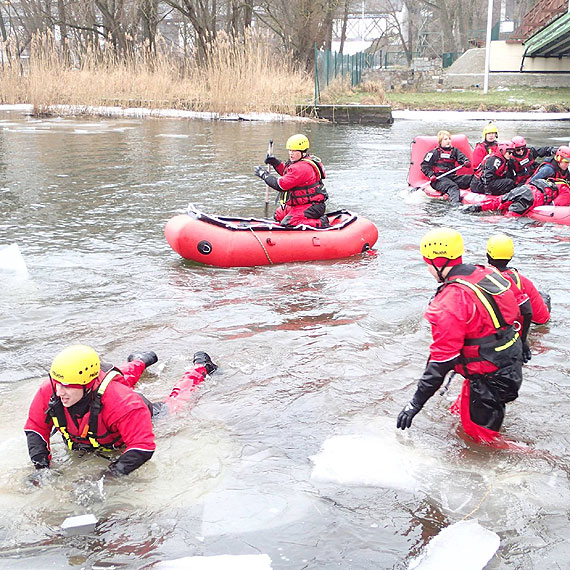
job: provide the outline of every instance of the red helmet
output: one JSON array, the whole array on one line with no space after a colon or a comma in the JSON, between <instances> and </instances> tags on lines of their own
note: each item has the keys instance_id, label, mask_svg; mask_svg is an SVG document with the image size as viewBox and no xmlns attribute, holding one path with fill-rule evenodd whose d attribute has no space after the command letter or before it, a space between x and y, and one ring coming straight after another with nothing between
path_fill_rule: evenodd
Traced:
<instances>
[{"instance_id":1,"label":"red helmet","mask_svg":"<svg viewBox=\"0 0 570 570\"><path fill-rule=\"evenodd\" d=\"M498 145L498 149L500 153L500 154L504 156L507 151L513 152L514 150L514 146L512 142L513 141L506 141L504 142L500 142Z\"/></svg>"},{"instance_id":2,"label":"red helmet","mask_svg":"<svg viewBox=\"0 0 570 570\"><path fill-rule=\"evenodd\" d=\"M560 146L557 150L554 158L558 162L570 162L570 146Z\"/></svg>"},{"instance_id":3,"label":"red helmet","mask_svg":"<svg viewBox=\"0 0 570 570\"><path fill-rule=\"evenodd\" d=\"M515 150L516 149L525 148L527 145L526 140L521 136L516 136L514 137L513 137L511 142Z\"/></svg>"}]
</instances>

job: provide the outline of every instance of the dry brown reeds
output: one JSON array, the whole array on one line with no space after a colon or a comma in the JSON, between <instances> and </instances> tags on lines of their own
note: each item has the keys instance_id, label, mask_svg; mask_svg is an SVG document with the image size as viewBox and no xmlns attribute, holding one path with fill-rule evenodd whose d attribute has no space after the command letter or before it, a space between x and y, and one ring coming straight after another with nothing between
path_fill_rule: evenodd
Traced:
<instances>
[{"instance_id":1,"label":"dry brown reeds","mask_svg":"<svg viewBox=\"0 0 570 570\"><path fill-rule=\"evenodd\" d=\"M145 48L133 49L119 56L111 46L85 49L80 54L69 45L65 49L48 34L36 37L31 45L29 63L25 68L7 44L0 45L2 60L0 67L0 103L32 103L37 113L46 113L54 105L146 107L183 109L223 113L264 112L294 113L295 104L311 96L312 80L300 66L296 66L290 54L271 48L267 37L249 32L239 40L220 33L205 61L201 65L180 58L162 42L154 54Z\"/></svg>"},{"instance_id":2,"label":"dry brown reeds","mask_svg":"<svg viewBox=\"0 0 570 570\"><path fill-rule=\"evenodd\" d=\"M386 96L381 81L366 81L354 86L351 85L351 80L349 75L338 76L333 79L320 95L320 102L323 104L333 104L341 102L357 102L361 104L374 105L379 105L386 104Z\"/></svg>"}]
</instances>

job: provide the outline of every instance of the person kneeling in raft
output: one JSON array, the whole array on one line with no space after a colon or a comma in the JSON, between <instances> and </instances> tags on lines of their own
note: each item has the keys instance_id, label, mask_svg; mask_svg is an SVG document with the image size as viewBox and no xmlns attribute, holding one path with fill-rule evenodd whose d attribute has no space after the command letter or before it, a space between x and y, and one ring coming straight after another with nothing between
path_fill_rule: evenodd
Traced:
<instances>
[{"instance_id":1,"label":"person kneeling in raft","mask_svg":"<svg viewBox=\"0 0 570 570\"><path fill-rule=\"evenodd\" d=\"M259 177L270 187L280 192L280 206L275 210L274 218L283 226L296 226L302 224L316 228L328 227L329 223L325 214L328 195L323 181L326 177L325 170L319 158L309 154L309 140L305 135L297 134L292 136L287 140L286 147L289 152L289 160L283 163L273 155L268 155L265 160L265 164L270 164L280 176L273 176L261 166L257 166L254 172Z\"/></svg>"},{"instance_id":2,"label":"person kneeling in raft","mask_svg":"<svg viewBox=\"0 0 570 570\"><path fill-rule=\"evenodd\" d=\"M123 450L122 454L108 466L103 475L120 476L129 474L149 460L155 451L155 445L152 418L160 414L174 413L180 410L189 399L193 389L218 368L206 352L196 352L193 359L194 369L186 372L173 388L169 396L164 401L153 403L132 389L145 369L158 361L157 355L152 351L129 354L127 363L119 367L100 362L99 356L93 348L83 345L73 345L59 352L53 360L48 377L41 385L33 398L25 426L29 455L37 470L49 468L51 460L50 437L52 430L59 431L68 448L79 452Z\"/></svg>"}]
</instances>

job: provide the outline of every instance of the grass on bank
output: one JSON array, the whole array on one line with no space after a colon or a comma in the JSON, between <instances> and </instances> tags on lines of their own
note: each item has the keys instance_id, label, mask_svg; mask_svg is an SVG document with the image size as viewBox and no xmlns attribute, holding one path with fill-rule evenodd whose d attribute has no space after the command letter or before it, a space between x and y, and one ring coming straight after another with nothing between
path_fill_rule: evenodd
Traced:
<instances>
[{"instance_id":1,"label":"grass on bank","mask_svg":"<svg viewBox=\"0 0 570 570\"><path fill-rule=\"evenodd\" d=\"M239 40L233 40L221 32L215 42L207 62L199 66L179 58L164 46L152 57L140 49L120 58L112 49L74 51L71 45L66 55L49 34L38 37L33 41L28 66L24 69L21 61L10 56L15 51L0 42L4 64L0 68L0 104L32 103L36 114L49 113L51 107L58 105L70 105L78 107L109 106L167 108L224 113L263 112L294 113L296 102L312 97L313 78L294 64L291 54L271 48L268 38L260 34L248 34Z\"/></svg>"},{"instance_id":2,"label":"grass on bank","mask_svg":"<svg viewBox=\"0 0 570 570\"><path fill-rule=\"evenodd\" d=\"M519 111L570 112L570 88L547 88L515 87L490 89L486 95L481 89L460 89L425 92L411 91L384 91L381 81L366 81L356 86L351 86L349 80L336 78L323 92L320 101L324 104L388 104L395 110L437 110L490 111Z\"/></svg>"},{"instance_id":3,"label":"grass on bank","mask_svg":"<svg viewBox=\"0 0 570 570\"><path fill-rule=\"evenodd\" d=\"M483 94L482 89L473 89L425 92L397 92L391 91L387 93L387 101L394 110L406 109L411 110L505 111L570 112L570 88L543 88L521 87L490 89L487 94Z\"/></svg>"}]
</instances>

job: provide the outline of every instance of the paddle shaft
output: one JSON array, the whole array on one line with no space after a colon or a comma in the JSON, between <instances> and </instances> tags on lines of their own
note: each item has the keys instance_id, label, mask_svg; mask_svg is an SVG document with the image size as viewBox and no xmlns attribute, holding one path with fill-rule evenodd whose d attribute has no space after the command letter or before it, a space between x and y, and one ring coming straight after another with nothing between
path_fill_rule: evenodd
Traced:
<instances>
[{"instance_id":1,"label":"paddle shaft","mask_svg":"<svg viewBox=\"0 0 570 570\"><path fill-rule=\"evenodd\" d=\"M464 166L465 165L461 164L453 169L446 172L435 178L438 180L458 170ZM421 189L431 184L431 180L428 180L428 181L417 187L414 189Z\"/></svg>"}]
</instances>

